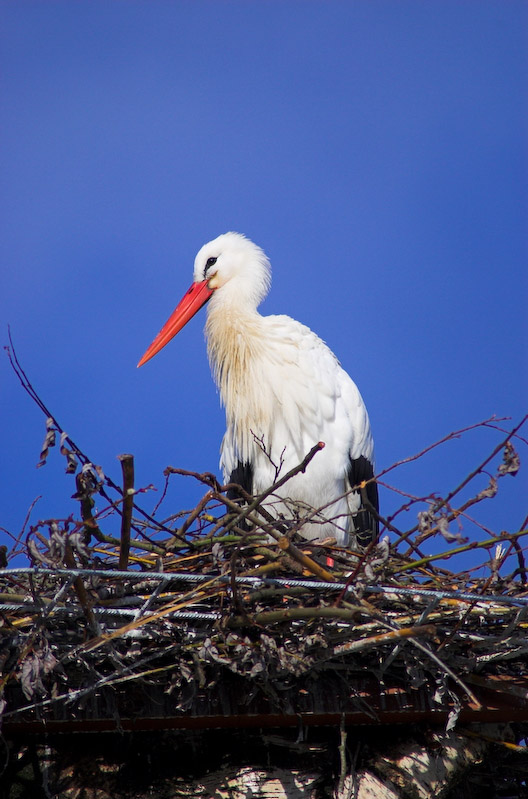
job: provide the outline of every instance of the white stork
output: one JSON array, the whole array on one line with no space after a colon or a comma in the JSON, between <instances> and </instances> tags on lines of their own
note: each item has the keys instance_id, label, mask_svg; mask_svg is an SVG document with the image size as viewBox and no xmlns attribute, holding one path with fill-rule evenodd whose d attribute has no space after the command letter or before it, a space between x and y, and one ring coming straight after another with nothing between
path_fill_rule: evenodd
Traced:
<instances>
[{"instance_id":1,"label":"white stork","mask_svg":"<svg viewBox=\"0 0 528 799\"><path fill-rule=\"evenodd\" d=\"M221 466L225 481L241 485L249 494L259 494L301 461L314 444L322 440L326 446L310 461L305 473L298 473L283 485L273 506L283 517L310 516L312 521L302 525L301 532L305 538L322 540L332 536L341 545L367 544L377 533L377 522L362 506L360 493L350 489L373 477L373 444L367 412L358 388L323 341L307 327L285 315L261 316L257 308L268 292L271 276L270 263L263 250L241 234L229 232L204 245L195 258L193 283L137 365L143 365L166 345L205 303L209 302L206 327L209 361L225 407L227 428L221 447ZM367 499L378 510L377 485L371 482L366 485Z\"/></svg>"}]
</instances>

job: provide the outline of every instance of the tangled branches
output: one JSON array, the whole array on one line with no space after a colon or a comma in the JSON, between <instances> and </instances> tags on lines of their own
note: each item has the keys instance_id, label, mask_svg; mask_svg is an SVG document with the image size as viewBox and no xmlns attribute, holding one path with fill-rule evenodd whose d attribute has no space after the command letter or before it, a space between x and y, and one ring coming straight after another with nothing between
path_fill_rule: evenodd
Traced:
<instances>
[{"instance_id":1,"label":"tangled branches","mask_svg":"<svg viewBox=\"0 0 528 799\"><path fill-rule=\"evenodd\" d=\"M149 702L162 702L166 713L183 713L205 702L209 714L219 711L213 689L228 675L236 676L240 702L230 699L233 706L253 701L257 684L267 712L286 701L293 714L311 706L304 693L317 697L322 674L351 712L362 703L342 688L368 672L380 683L424 691L429 708L442 707L452 726L464 706L483 709L482 684L507 697L516 684L504 684L504 675L527 682L525 631L527 608L525 555L526 519L517 530L496 533L475 523L467 511L495 496L505 476L517 474L520 463L516 448L525 419L506 432L495 417L450 434L436 443L380 472L375 479L388 492L403 496L404 504L380 519L380 539L357 551L338 546L332 537L322 541L304 540L303 525L325 519L328 507L312 509L292 503L288 520L277 511L278 489L306 467L324 445L317 443L299 464L258 497L248 496L240 486L221 485L215 476L168 466L161 498L151 514L142 507L144 495L152 487L134 488L133 456L121 455L123 481L120 487L73 442L34 391L13 353L12 364L23 386L47 416L46 432L39 463L44 464L57 440L69 474L75 475L79 516L38 521L5 557L5 563L22 550L33 566L1 569L0 613L3 618L2 683L10 700L4 718L37 713L47 716L93 702L93 713L101 713L100 696L119 696L119 713L138 712L133 686L144 696L147 684L153 693ZM400 467L472 429L500 431L500 440L480 463L445 495L414 496L386 482ZM159 518L173 477L197 480L205 492L195 507ZM412 512L415 521L410 529L400 529L400 520ZM318 698L319 705L327 711L333 700ZM17 684L25 699L11 690ZM346 520L333 518L336 529ZM231 500L233 487L241 502Z\"/></svg>"}]
</instances>

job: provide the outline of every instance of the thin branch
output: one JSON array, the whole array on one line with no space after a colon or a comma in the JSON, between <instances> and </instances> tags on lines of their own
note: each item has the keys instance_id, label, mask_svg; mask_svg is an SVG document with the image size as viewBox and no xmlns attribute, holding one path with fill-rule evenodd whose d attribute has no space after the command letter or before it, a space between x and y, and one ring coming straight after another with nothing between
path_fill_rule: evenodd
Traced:
<instances>
[{"instance_id":1,"label":"thin branch","mask_svg":"<svg viewBox=\"0 0 528 799\"><path fill-rule=\"evenodd\" d=\"M121 465L123 476L123 508L121 530L119 561L119 570L125 571L128 564L130 545L130 533L132 517L134 490L134 459L132 454L123 454L118 457Z\"/></svg>"},{"instance_id":2,"label":"thin branch","mask_svg":"<svg viewBox=\"0 0 528 799\"><path fill-rule=\"evenodd\" d=\"M435 506L435 513L451 501L452 498L457 494L472 480L479 474L483 472L488 463L502 450L510 440L525 423L528 418L528 413L521 420L508 434L504 440L500 442L484 460L481 464L468 474L456 488L449 492L447 496L439 501ZM415 525L402 536L402 540L405 540L419 529L419 525Z\"/></svg>"},{"instance_id":3,"label":"thin branch","mask_svg":"<svg viewBox=\"0 0 528 799\"><path fill-rule=\"evenodd\" d=\"M10 346L5 348L11 365L23 388L46 416L46 418L52 419L55 427L68 443L71 450L77 457L81 464L85 465L96 463L86 455L65 432L55 417L48 409L35 390L30 382L17 357L9 325L8 327L8 334ZM159 530L166 532L173 532L159 523L151 516L135 503L133 508ZM114 490L122 497L123 493L121 488L105 473L104 478L105 484ZM101 485L98 492L109 502L113 502ZM141 531L134 527L134 528L141 536ZM121 513L120 507L117 507L118 512Z\"/></svg>"},{"instance_id":4,"label":"thin branch","mask_svg":"<svg viewBox=\"0 0 528 799\"><path fill-rule=\"evenodd\" d=\"M79 575L73 582L74 588L78 598L87 620L89 628L94 636L99 635L101 631L92 609L90 600L83 581ZM66 540L64 561L67 568L72 569L78 568L75 560L69 540Z\"/></svg>"},{"instance_id":5,"label":"thin branch","mask_svg":"<svg viewBox=\"0 0 528 799\"><path fill-rule=\"evenodd\" d=\"M391 631L355 641L348 642L339 646L335 647L332 654L338 655L353 654L388 643L398 642L404 639L420 637L424 636L429 637L433 637L436 633L436 627L431 624L404 628L392 629Z\"/></svg>"},{"instance_id":6,"label":"thin branch","mask_svg":"<svg viewBox=\"0 0 528 799\"><path fill-rule=\"evenodd\" d=\"M528 528L515 533L507 534L504 533L497 537L480 542L472 542L453 549L448 550L441 553L425 557L417 561L410 561L398 567L394 570L395 574L404 572L419 568L434 561L447 559L462 553L483 548L488 549L493 546L502 541L512 541L528 534Z\"/></svg>"},{"instance_id":7,"label":"thin branch","mask_svg":"<svg viewBox=\"0 0 528 799\"><path fill-rule=\"evenodd\" d=\"M465 433L478 428L487 426L494 422L507 421L509 417L497 417L494 415L485 420L450 433L432 444L422 449L420 452L397 461L390 466L378 473L374 478L377 480L396 468L419 459L432 450L451 440L460 438ZM521 424L523 424L528 416L526 416Z\"/></svg>"}]
</instances>

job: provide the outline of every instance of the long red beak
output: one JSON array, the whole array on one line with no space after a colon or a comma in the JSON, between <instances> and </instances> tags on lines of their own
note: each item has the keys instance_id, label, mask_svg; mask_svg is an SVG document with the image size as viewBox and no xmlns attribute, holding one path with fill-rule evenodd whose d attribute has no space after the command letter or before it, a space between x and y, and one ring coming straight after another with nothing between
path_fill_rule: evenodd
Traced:
<instances>
[{"instance_id":1,"label":"long red beak","mask_svg":"<svg viewBox=\"0 0 528 799\"><path fill-rule=\"evenodd\" d=\"M203 281L193 283L163 327L145 353L137 364L138 368L144 364L157 354L185 325L211 297L213 290L209 288L207 279Z\"/></svg>"}]
</instances>

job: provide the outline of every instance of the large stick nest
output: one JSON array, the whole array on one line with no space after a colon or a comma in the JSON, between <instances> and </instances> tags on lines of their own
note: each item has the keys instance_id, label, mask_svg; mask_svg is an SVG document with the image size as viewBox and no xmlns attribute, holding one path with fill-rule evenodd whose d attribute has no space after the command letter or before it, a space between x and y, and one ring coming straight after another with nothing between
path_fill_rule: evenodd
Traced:
<instances>
[{"instance_id":1,"label":"large stick nest","mask_svg":"<svg viewBox=\"0 0 528 799\"><path fill-rule=\"evenodd\" d=\"M121 456L124 483L119 487L73 443L37 397L48 418L41 463L57 440L75 478L80 517L38 521L5 557L0 577L1 651L4 721L125 715L192 716L243 713L243 705L261 713L339 712L343 700L370 715L358 685L401 686L409 693L420 691L430 709L443 710L451 727L464 706L480 707L475 687L490 686L507 698L526 695L528 676L526 632L528 607L525 561L526 520L518 530L496 534L469 521L468 509L495 496L502 479L519 471L519 458L514 448L522 423L500 434L500 440L483 462L445 496L405 497L405 504L388 518L380 517L381 538L359 552L337 547L333 539L317 542L302 539L306 508L287 521L273 518L274 486L258 497L233 502L214 476L167 468L166 482L176 473L201 482L206 492L195 508L161 517L166 491L152 514L142 510L143 490L133 488L133 456ZM23 550L32 566L9 568L9 559ZM317 455L317 444L296 469L280 478L283 484ZM398 520L412 510L417 523L402 532ZM499 430L501 420L490 419L471 427ZM389 488L385 476L410 458L377 474L378 483ZM27 390L33 391L18 365L18 373ZM474 552L474 566L467 568L467 552ZM433 447L466 432L455 431Z\"/></svg>"}]
</instances>

